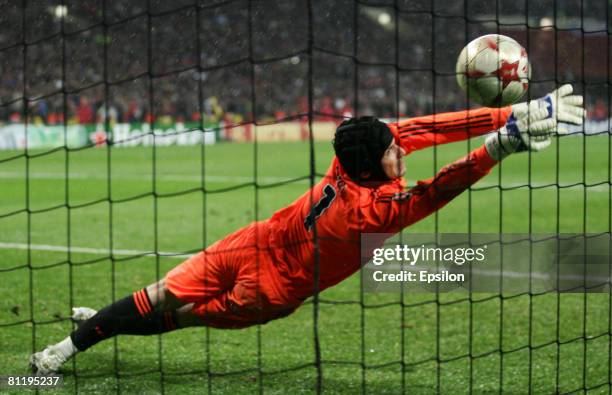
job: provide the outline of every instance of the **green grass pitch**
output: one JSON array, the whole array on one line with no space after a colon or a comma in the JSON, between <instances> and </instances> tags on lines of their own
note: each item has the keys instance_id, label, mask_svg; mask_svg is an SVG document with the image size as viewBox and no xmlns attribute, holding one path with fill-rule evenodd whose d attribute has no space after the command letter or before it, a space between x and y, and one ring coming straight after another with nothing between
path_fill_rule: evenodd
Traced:
<instances>
[{"instance_id":1,"label":"green grass pitch","mask_svg":"<svg viewBox=\"0 0 612 395\"><path fill-rule=\"evenodd\" d=\"M99 308L154 281L182 260L175 257L133 256L136 251L184 252L197 250L258 218L262 220L303 193L309 186L309 151L307 143L223 144L203 147L88 148L79 151L31 152L32 157L5 161L21 152L0 152L0 362L0 374L26 374L29 353L66 337L73 325L66 318L72 305ZM318 331L325 393L398 393L404 384L408 393L498 393L528 393L580 392L607 393L610 379L610 299L609 294L475 295L457 294L361 294L359 274L320 295ZM156 337L122 337L99 344L65 366L65 384L58 393L87 392L160 393L201 393L210 388L213 393L244 394L264 389L266 393L313 393L316 381L312 302L308 303L291 316L262 326L236 331L187 329ZM563 137L544 153L516 155L441 211L404 232L610 232L610 140L607 136ZM463 155L482 140L473 140L414 153L406 159L408 183L433 175L435 169ZM315 144L316 172L324 174L332 154L330 143ZM108 246L120 252L109 260ZM272 185L291 178L297 181L276 186ZM253 187L254 176L262 188Z\"/></svg>"}]
</instances>

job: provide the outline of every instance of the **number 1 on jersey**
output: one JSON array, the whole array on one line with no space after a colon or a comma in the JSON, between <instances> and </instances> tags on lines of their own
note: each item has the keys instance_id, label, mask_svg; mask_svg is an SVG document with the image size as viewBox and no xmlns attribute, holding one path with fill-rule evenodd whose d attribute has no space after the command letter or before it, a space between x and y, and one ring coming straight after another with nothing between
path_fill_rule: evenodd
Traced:
<instances>
[{"instance_id":1,"label":"number 1 on jersey","mask_svg":"<svg viewBox=\"0 0 612 395\"><path fill-rule=\"evenodd\" d=\"M312 208L308 216L305 218L304 225L307 231L310 231L314 225L316 221L326 210L329 207L336 197L336 191L334 187L330 184L326 184L323 189L323 195L319 200Z\"/></svg>"}]
</instances>

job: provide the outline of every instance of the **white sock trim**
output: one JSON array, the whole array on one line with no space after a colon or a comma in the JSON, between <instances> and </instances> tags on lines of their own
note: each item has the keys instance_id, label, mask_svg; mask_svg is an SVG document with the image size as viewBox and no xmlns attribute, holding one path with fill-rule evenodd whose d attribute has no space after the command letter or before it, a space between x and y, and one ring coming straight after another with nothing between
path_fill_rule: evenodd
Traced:
<instances>
[{"instance_id":1,"label":"white sock trim","mask_svg":"<svg viewBox=\"0 0 612 395\"><path fill-rule=\"evenodd\" d=\"M57 352L60 353L65 360L69 359L79 351L74 345L70 336L68 336L63 340L56 344L54 347Z\"/></svg>"}]
</instances>

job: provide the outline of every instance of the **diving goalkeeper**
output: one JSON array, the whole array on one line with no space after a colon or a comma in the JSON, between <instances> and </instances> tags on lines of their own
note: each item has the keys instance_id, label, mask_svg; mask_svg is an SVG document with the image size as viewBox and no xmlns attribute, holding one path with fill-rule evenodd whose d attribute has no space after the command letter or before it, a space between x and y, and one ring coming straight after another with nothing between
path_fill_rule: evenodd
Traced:
<instances>
[{"instance_id":1,"label":"diving goalkeeper","mask_svg":"<svg viewBox=\"0 0 612 395\"><path fill-rule=\"evenodd\" d=\"M73 319L79 324L77 329L60 342L32 355L29 363L40 375L55 372L72 356L118 334L152 335L192 326L209 326L219 328L243 328L289 315L313 294L336 284L360 269L360 233L395 233L438 210L484 176L501 160L514 152L543 149L550 145L552 136L561 133L558 122L581 124L585 115L581 96L572 95L572 85L566 85L541 99L498 109L486 108L414 118L387 124L371 117L348 119L337 128L333 142L335 156L323 179L293 203L275 213L267 220L252 223L208 247L168 272L164 279L97 311L87 308L73 308ZM406 190L404 155L434 145L462 140L490 132L484 144L464 157L441 169L433 178L418 182L416 186Z\"/></svg>"}]
</instances>

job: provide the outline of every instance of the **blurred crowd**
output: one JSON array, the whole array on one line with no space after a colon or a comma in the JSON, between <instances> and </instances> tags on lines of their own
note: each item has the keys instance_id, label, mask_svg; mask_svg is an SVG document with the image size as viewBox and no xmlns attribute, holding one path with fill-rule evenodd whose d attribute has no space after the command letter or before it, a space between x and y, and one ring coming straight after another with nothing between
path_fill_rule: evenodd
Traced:
<instances>
[{"instance_id":1,"label":"blurred crowd","mask_svg":"<svg viewBox=\"0 0 612 395\"><path fill-rule=\"evenodd\" d=\"M23 122L25 113L29 122L48 124L118 122L217 122L269 121L306 114L311 106L317 119L336 119L357 114L374 114L381 117L410 116L461 109L469 104L456 83L454 72L457 54L468 41L485 33L502 33L513 37L527 48L533 69L530 96L537 97L561 83L571 82L586 96L590 118L607 120L610 110L609 21L605 20L607 0L591 1L587 10L579 0L548 0L533 2L470 0L440 0L433 3L425 0L339 0L333 1L313 0L309 19L308 3L289 0L268 0L198 1L194 0L109 2L98 0L65 1L31 0L23 10L21 1L0 0L0 122Z\"/></svg>"}]
</instances>

